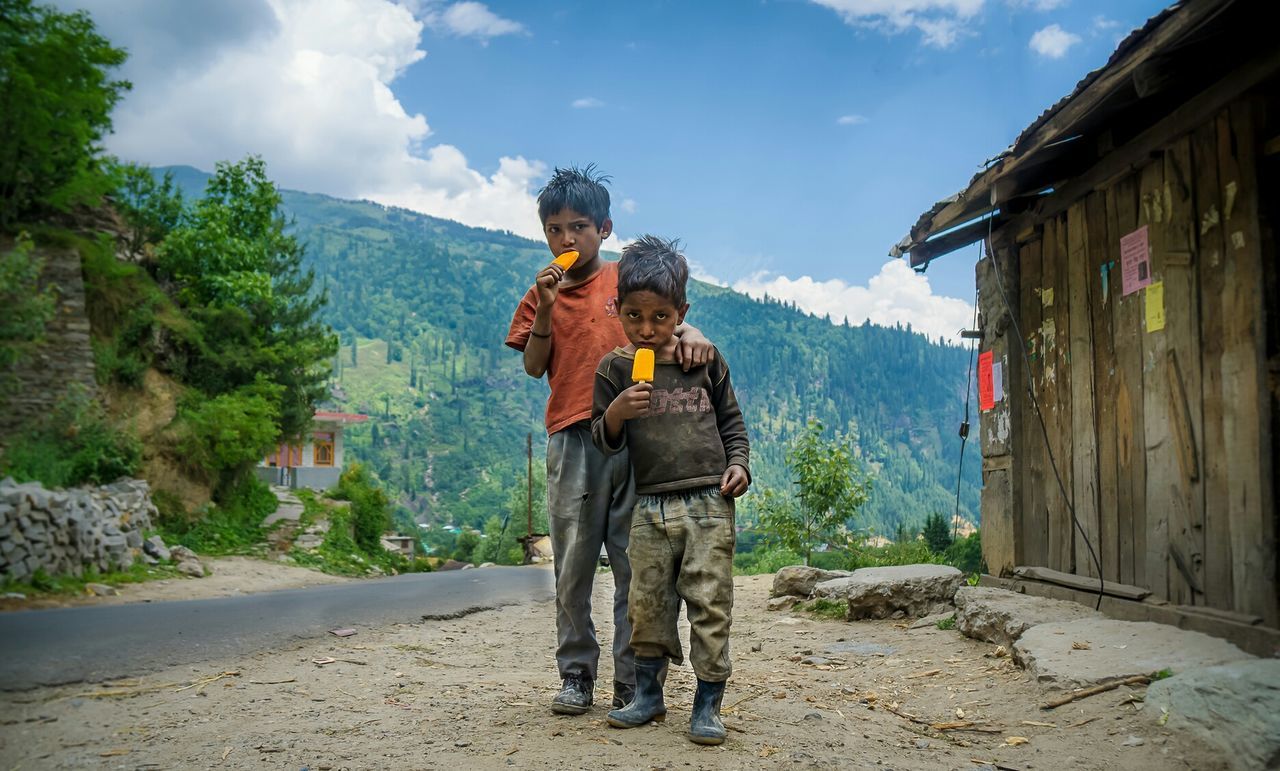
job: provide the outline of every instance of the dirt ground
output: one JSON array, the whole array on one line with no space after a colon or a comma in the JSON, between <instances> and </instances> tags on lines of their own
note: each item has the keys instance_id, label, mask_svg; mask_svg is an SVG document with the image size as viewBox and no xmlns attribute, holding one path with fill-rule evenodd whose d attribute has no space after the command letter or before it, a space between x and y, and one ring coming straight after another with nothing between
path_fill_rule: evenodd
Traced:
<instances>
[{"instance_id":1,"label":"dirt ground","mask_svg":"<svg viewBox=\"0 0 1280 771\"><path fill-rule=\"evenodd\" d=\"M735 670L723 704L729 740L721 747L699 747L685 738L695 678L687 667L673 670L667 687L668 721L632 730L611 729L604 721L612 676L603 661L596 708L582 717L556 716L547 707L556 690L553 603L544 602L478 613L458 619L389 626L209 663L157 672L145 679L0 694L0 769L82 768L355 769L613 768L670 769L804 768L999 769L1225 769L1225 761L1196 740L1169 731L1139 709L1142 689L1112 691L1047 712L1037 706L1051 696L990 646L935 627L909 630L907 621L841 622L764 609L772 576L738 577L733 636ZM595 596L600 637L607 642L612 631L605 615L612 580L602 572ZM829 664L802 661L840 643L883 646L876 652L824 654ZM165 599L158 587L139 587L124 598ZM930 723L969 723L965 730L935 730Z\"/></svg>"}]
</instances>

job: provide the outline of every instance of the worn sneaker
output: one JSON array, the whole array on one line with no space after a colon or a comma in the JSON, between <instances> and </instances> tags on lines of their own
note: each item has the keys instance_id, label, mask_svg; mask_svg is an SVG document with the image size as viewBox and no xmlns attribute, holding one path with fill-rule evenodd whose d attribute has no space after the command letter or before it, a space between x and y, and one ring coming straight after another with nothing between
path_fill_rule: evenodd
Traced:
<instances>
[{"instance_id":1,"label":"worn sneaker","mask_svg":"<svg viewBox=\"0 0 1280 771\"><path fill-rule=\"evenodd\" d=\"M593 703L593 680L587 676L571 674L564 678L562 689L554 699L552 705L552 711L559 714L578 715L588 712Z\"/></svg>"},{"instance_id":2,"label":"worn sneaker","mask_svg":"<svg viewBox=\"0 0 1280 771\"><path fill-rule=\"evenodd\" d=\"M615 709L621 709L631 703L635 696L636 686L618 681L614 681L613 686L613 692L612 707Z\"/></svg>"}]
</instances>

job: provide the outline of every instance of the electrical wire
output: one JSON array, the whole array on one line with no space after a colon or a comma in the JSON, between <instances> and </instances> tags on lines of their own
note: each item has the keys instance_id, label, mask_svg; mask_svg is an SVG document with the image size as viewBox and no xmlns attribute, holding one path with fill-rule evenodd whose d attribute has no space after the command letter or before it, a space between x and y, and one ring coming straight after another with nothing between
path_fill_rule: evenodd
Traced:
<instances>
[{"instance_id":1,"label":"electrical wire","mask_svg":"<svg viewBox=\"0 0 1280 771\"><path fill-rule=\"evenodd\" d=\"M1017 315L1012 311L1001 274L998 260L995 256L991 246L992 223L995 214L994 211L988 220L988 233L985 243L986 254L994 269L997 284L1005 309L1012 324L1025 369L1026 377L1027 391L1039 423L1049 461L1063 499L1067 506L1074 526L1084 542L1097 569L1099 582L1098 597L1095 609L1099 611L1105 588L1102 564L1098 555L1078 519L1072 499L1068 494L1057 466L1050 443L1045 421L1034 392L1032 372L1026 349L1026 343L1017 321Z\"/></svg>"}]
</instances>

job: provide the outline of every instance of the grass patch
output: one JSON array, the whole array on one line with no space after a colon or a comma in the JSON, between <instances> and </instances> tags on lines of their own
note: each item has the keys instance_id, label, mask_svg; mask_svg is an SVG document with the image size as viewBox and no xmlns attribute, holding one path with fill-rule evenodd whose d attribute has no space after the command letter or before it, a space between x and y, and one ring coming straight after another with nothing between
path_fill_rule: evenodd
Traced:
<instances>
[{"instance_id":1,"label":"grass patch","mask_svg":"<svg viewBox=\"0 0 1280 771\"><path fill-rule=\"evenodd\" d=\"M13 476L18 482L37 481L49 489L70 487L88 483L107 484L122 477L135 475L141 463L143 447L133 434L112 428L102 407L82 390L73 390L48 413L31 422L10 439L8 448L0 458L0 476Z\"/></svg>"},{"instance_id":2,"label":"grass patch","mask_svg":"<svg viewBox=\"0 0 1280 771\"><path fill-rule=\"evenodd\" d=\"M939 630L950 630L955 628L956 620L955 616L952 615L940 620L935 624Z\"/></svg>"},{"instance_id":3,"label":"grass patch","mask_svg":"<svg viewBox=\"0 0 1280 771\"><path fill-rule=\"evenodd\" d=\"M201 554L216 555L235 554L261 556L266 554L265 531L261 526L262 520L276 510L278 502L274 494L266 484L251 475L247 474L223 496L222 503L210 505L202 515L192 521L166 517L162 532L166 544L179 543Z\"/></svg>"},{"instance_id":4,"label":"grass patch","mask_svg":"<svg viewBox=\"0 0 1280 771\"><path fill-rule=\"evenodd\" d=\"M51 576L39 569L27 580L19 581L7 577L0 586L4 593L14 592L24 594L29 598L83 595L87 593L85 587L89 583L99 583L115 586L176 577L181 575L174 565L161 564L152 566L137 560L130 569L101 572L95 569L86 570L81 576L65 575Z\"/></svg>"},{"instance_id":5,"label":"grass patch","mask_svg":"<svg viewBox=\"0 0 1280 771\"><path fill-rule=\"evenodd\" d=\"M847 619L848 606L846 602L824 598L818 598L796 605L797 609L802 610L818 617L842 621Z\"/></svg>"},{"instance_id":6,"label":"grass patch","mask_svg":"<svg viewBox=\"0 0 1280 771\"><path fill-rule=\"evenodd\" d=\"M328 574L359 577L380 573L391 575L408 572L429 572L433 569L428 559L420 558L411 561L401 555L384 550L379 543L371 550L362 550L353 537L355 516L352 506L329 506L311 491L298 490L297 494L305 508L301 518L300 532L321 519L328 519L330 526L320 547L313 550L293 549L288 554L296 565L315 569Z\"/></svg>"}]
</instances>

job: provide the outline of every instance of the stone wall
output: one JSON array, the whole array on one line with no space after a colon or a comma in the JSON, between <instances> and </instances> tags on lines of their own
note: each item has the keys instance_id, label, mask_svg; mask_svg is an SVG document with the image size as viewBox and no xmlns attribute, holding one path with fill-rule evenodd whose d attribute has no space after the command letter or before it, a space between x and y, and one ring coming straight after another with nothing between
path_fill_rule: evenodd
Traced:
<instances>
[{"instance_id":1,"label":"stone wall","mask_svg":"<svg viewBox=\"0 0 1280 771\"><path fill-rule=\"evenodd\" d=\"M143 545L143 533L151 528L156 509L151 500L147 481L129 478L103 487L48 490L38 483L17 484L10 478L0 482L0 576L23 581L39 569L50 575L82 575L86 569L95 568L100 571L130 568Z\"/></svg>"},{"instance_id":2,"label":"stone wall","mask_svg":"<svg viewBox=\"0 0 1280 771\"><path fill-rule=\"evenodd\" d=\"M40 248L33 252L45 261L39 285L55 287L56 313L46 327L44 339L32 354L9 372L0 372L0 377L16 379L0 395L0 441L32 417L47 413L72 388L82 388L90 397L96 393L95 371L80 254L76 250L67 248L53 249ZM0 250L13 248L12 241L0 241Z\"/></svg>"}]
</instances>

